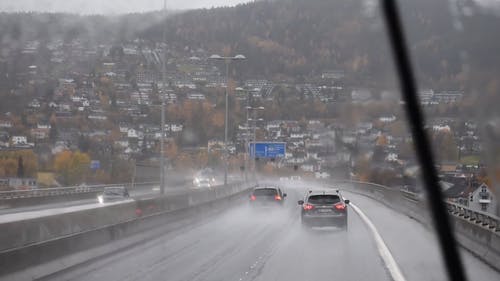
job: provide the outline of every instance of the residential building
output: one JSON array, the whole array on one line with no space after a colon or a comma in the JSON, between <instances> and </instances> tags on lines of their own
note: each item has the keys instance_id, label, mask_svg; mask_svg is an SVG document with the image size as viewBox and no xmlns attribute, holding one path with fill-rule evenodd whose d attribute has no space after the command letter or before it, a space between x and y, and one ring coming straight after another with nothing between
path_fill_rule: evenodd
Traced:
<instances>
[{"instance_id":1,"label":"residential building","mask_svg":"<svg viewBox=\"0 0 500 281\"><path fill-rule=\"evenodd\" d=\"M31 129L31 135L34 139L39 140L43 140L48 138L49 136L50 129L38 128L35 128Z\"/></svg>"},{"instance_id":2,"label":"residential building","mask_svg":"<svg viewBox=\"0 0 500 281\"><path fill-rule=\"evenodd\" d=\"M0 128L12 128L12 126L13 126L11 121L7 121L4 120L0 121Z\"/></svg>"},{"instance_id":3,"label":"residential building","mask_svg":"<svg viewBox=\"0 0 500 281\"><path fill-rule=\"evenodd\" d=\"M188 99L191 100L199 100L201 101L206 99L205 95L200 93L189 93L187 96Z\"/></svg>"},{"instance_id":4,"label":"residential building","mask_svg":"<svg viewBox=\"0 0 500 281\"><path fill-rule=\"evenodd\" d=\"M0 178L0 186L2 187L6 187L10 189L26 190L31 189L35 189L38 187L37 182L37 180L33 178Z\"/></svg>"},{"instance_id":5,"label":"residential building","mask_svg":"<svg viewBox=\"0 0 500 281\"><path fill-rule=\"evenodd\" d=\"M487 213L496 214L498 205L498 200L495 195L492 191L487 185L483 183L477 188L469 195L468 207L473 210L487 212Z\"/></svg>"},{"instance_id":6,"label":"residential building","mask_svg":"<svg viewBox=\"0 0 500 281\"><path fill-rule=\"evenodd\" d=\"M27 142L27 137L25 136L12 136L11 141L14 146L21 145L25 145L29 142Z\"/></svg>"}]
</instances>

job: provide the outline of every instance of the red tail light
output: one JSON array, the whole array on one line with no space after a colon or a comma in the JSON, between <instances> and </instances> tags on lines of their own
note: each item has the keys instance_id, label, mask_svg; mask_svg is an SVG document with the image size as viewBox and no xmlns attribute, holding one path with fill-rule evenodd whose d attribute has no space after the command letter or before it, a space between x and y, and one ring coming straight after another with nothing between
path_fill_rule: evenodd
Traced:
<instances>
[{"instance_id":1,"label":"red tail light","mask_svg":"<svg viewBox=\"0 0 500 281\"><path fill-rule=\"evenodd\" d=\"M304 210L308 211L313 209L314 207L313 205L309 204L304 204L303 207Z\"/></svg>"},{"instance_id":2,"label":"red tail light","mask_svg":"<svg viewBox=\"0 0 500 281\"><path fill-rule=\"evenodd\" d=\"M256 200L256 196L255 195L251 195L250 199L251 201L255 201Z\"/></svg>"},{"instance_id":3,"label":"red tail light","mask_svg":"<svg viewBox=\"0 0 500 281\"><path fill-rule=\"evenodd\" d=\"M281 201L282 200L281 196L277 195L274 196L276 197L274 197L276 201Z\"/></svg>"},{"instance_id":4,"label":"red tail light","mask_svg":"<svg viewBox=\"0 0 500 281\"><path fill-rule=\"evenodd\" d=\"M335 209L340 210L344 210L346 207L346 205L340 202L341 203L338 203L334 205Z\"/></svg>"}]
</instances>

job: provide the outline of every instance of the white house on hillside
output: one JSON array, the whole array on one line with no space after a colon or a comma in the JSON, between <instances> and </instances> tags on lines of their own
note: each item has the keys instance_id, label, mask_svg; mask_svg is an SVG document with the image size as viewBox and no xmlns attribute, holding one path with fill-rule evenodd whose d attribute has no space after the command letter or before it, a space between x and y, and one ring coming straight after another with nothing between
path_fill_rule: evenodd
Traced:
<instances>
[{"instance_id":1,"label":"white house on hillside","mask_svg":"<svg viewBox=\"0 0 500 281\"><path fill-rule=\"evenodd\" d=\"M489 188L485 183L481 185L469 195L468 207L472 209L477 211L481 211L493 214L496 214L498 202L498 200L493 192Z\"/></svg>"},{"instance_id":2,"label":"white house on hillside","mask_svg":"<svg viewBox=\"0 0 500 281\"><path fill-rule=\"evenodd\" d=\"M20 145L27 144L27 137L25 136L12 136L12 139L11 140L13 145Z\"/></svg>"}]
</instances>

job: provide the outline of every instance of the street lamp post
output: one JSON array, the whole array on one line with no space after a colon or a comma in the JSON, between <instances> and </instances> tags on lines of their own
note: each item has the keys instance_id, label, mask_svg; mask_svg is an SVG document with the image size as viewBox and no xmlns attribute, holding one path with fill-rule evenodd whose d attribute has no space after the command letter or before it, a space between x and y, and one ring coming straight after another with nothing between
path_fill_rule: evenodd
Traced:
<instances>
[{"instance_id":1,"label":"street lamp post","mask_svg":"<svg viewBox=\"0 0 500 281\"><path fill-rule=\"evenodd\" d=\"M254 122L253 127L253 137L254 149L254 153L255 153L256 132L257 126L257 122L260 122L264 120L265 119L259 118L257 118L257 111L262 110L266 109L265 108L261 106L257 107L252 107L248 106L246 107L247 111L247 136L248 134L248 129L249 131L248 125L248 121L252 121ZM254 176L255 178L256 162L255 155L254 154L253 160L253 166ZM249 111L253 111L253 118L248 118L249 112Z\"/></svg>"},{"instance_id":2,"label":"street lamp post","mask_svg":"<svg viewBox=\"0 0 500 281\"><path fill-rule=\"evenodd\" d=\"M248 179L248 170L249 150L249 143L248 139L249 131L249 121L248 123L249 115L249 107L248 102L249 100L247 95L246 119L245 132L245 146L244 163L245 181L249 180Z\"/></svg>"},{"instance_id":3,"label":"street lamp post","mask_svg":"<svg viewBox=\"0 0 500 281\"><path fill-rule=\"evenodd\" d=\"M221 60L225 62L226 68L226 77L225 100L225 105L224 138L224 185L227 186L228 163L228 147L227 143L228 135L228 106L229 100L228 96L229 86L229 64L233 61L240 60L244 60L247 58L240 54L233 57L222 56L218 55L213 55L209 57L209 59L216 60Z\"/></svg>"},{"instance_id":4,"label":"street lamp post","mask_svg":"<svg viewBox=\"0 0 500 281\"><path fill-rule=\"evenodd\" d=\"M132 187L130 188L135 189L136 178L137 174L137 162L135 158L133 160L133 166L134 164L133 170L132 185L131 185Z\"/></svg>"},{"instance_id":5,"label":"street lamp post","mask_svg":"<svg viewBox=\"0 0 500 281\"><path fill-rule=\"evenodd\" d=\"M165 98L166 90L165 86L166 82L166 50L165 46L166 42L166 29L164 26L162 37L163 48L162 53L163 51L162 68L162 79L161 112L161 127L160 132L161 130L160 149L160 194L165 194L165 171L164 150L164 141L165 133L164 129L165 125ZM166 22L167 4L167 0L164 0L164 5L163 10Z\"/></svg>"}]
</instances>

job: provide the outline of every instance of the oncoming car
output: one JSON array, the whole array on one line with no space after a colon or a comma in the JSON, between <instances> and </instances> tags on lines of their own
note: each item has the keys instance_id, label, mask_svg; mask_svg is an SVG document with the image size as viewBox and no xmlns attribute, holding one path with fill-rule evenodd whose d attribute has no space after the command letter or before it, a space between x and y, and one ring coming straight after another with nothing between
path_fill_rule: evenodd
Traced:
<instances>
[{"instance_id":1,"label":"oncoming car","mask_svg":"<svg viewBox=\"0 0 500 281\"><path fill-rule=\"evenodd\" d=\"M216 184L216 180L215 173L212 169L208 168L205 168L197 173L194 178L193 181L193 185L195 188L210 187L215 185Z\"/></svg>"},{"instance_id":2,"label":"oncoming car","mask_svg":"<svg viewBox=\"0 0 500 281\"><path fill-rule=\"evenodd\" d=\"M347 205L349 204L349 200L345 200L341 195L339 190L327 190L323 191L308 191L304 199L297 202L302 207L301 212L301 222L304 227L325 226L335 226L347 230L348 218Z\"/></svg>"},{"instance_id":3,"label":"oncoming car","mask_svg":"<svg viewBox=\"0 0 500 281\"><path fill-rule=\"evenodd\" d=\"M130 197L128 191L125 187L121 186L117 186L119 187L105 187L103 192L101 196L100 194L97 199L98 199L99 203L103 203L110 202L119 201L127 199Z\"/></svg>"},{"instance_id":4,"label":"oncoming car","mask_svg":"<svg viewBox=\"0 0 500 281\"><path fill-rule=\"evenodd\" d=\"M206 178L196 178L194 181L194 187L197 188L210 188L212 185L212 181L210 179Z\"/></svg>"},{"instance_id":5,"label":"oncoming car","mask_svg":"<svg viewBox=\"0 0 500 281\"><path fill-rule=\"evenodd\" d=\"M257 208L266 208L279 207L283 206L285 198L288 195L282 191L280 187L275 186L271 185L263 185L255 187L250 196L250 206Z\"/></svg>"}]
</instances>

